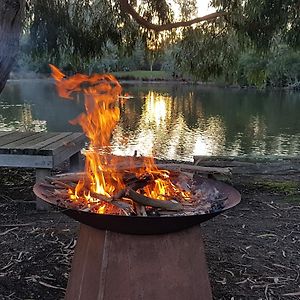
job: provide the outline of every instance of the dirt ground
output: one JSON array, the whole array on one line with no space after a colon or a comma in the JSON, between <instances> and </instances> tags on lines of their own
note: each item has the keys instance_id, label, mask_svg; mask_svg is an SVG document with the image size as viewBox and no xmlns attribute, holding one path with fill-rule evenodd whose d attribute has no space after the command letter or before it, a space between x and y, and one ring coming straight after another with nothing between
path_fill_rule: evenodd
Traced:
<instances>
[{"instance_id":1,"label":"dirt ground","mask_svg":"<svg viewBox=\"0 0 300 300\"><path fill-rule=\"evenodd\" d=\"M281 178L276 178L277 182L263 180L258 183L244 178L233 178L233 185L242 193L242 202L235 208L230 210L203 224L202 229L206 246L207 261L214 299L234 300L241 299L300 299L300 201L299 178L284 178L284 185ZM48 300L63 299L76 240L78 224L61 213L56 211L40 213L35 210L33 199L32 187L35 179L33 171L1 169L0 187L0 299L43 299Z\"/></svg>"}]
</instances>

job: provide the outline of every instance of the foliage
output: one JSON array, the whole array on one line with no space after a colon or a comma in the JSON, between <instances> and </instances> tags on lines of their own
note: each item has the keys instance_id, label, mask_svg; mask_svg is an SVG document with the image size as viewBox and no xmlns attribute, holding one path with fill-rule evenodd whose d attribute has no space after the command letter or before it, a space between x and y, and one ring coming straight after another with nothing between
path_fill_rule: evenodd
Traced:
<instances>
[{"instance_id":1,"label":"foliage","mask_svg":"<svg viewBox=\"0 0 300 300\"><path fill-rule=\"evenodd\" d=\"M237 81L241 86L254 85L260 87L268 86L287 87L298 87L300 80L300 52L292 49L286 45L280 43L279 45L273 46L268 55L264 56L259 55L253 51L244 53L240 56L238 66Z\"/></svg>"},{"instance_id":2,"label":"foliage","mask_svg":"<svg viewBox=\"0 0 300 300\"><path fill-rule=\"evenodd\" d=\"M170 75L166 72L162 71L149 71L141 70L137 70L135 71L131 71L113 72L113 73L118 79L135 80L165 80L170 79Z\"/></svg>"},{"instance_id":3,"label":"foliage","mask_svg":"<svg viewBox=\"0 0 300 300\"><path fill-rule=\"evenodd\" d=\"M266 0L237 0L233 1L229 0L212 0L211 3L214 7L228 12L227 18L228 25L235 29L238 33L241 41L249 38L260 51L267 51L272 43L273 38L279 34L283 35L284 42L293 47L299 48L300 44L300 18L299 1L295 0L276 0L272 1Z\"/></svg>"},{"instance_id":4,"label":"foliage","mask_svg":"<svg viewBox=\"0 0 300 300\"><path fill-rule=\"evenodd\" d=\"M299 84L300 80L300 51L294 50L283 44L279 44L276 48L272 50L268 63L267 68L267 75L271 86L289 86L295 84Z\"/></svg>"},{"instance_id":5,"label":"foliage","mask_svg":"<svg viewBox=\"0 0 300 300\"><path fill-rule=\"evenodd\" d=\"M102 56L108 42L118 45L125 41L128 46L133 42L133 35L137 36L137 27L131 22L126 22L128 17L120 15L117 6L112 4L113 2L109 0L96 0L92 1L84 0L32 0L30 3L27 21L29 32L29 38L32 54L37 56L41 53L45 52L55 58L60 56L63 51L69 51L71 55L79 56L85 59L97 56Z\"/></svg>"},{"instance_id":6,"label":"foliage","mask_svg":"<svg viewBox=\"0 0 300 300\"><path fill-rule=\"evenodd\" d=\"M212 24L206 23L194 29L185 30L182 41L179 42L175 56L177 67L186 73L191 74L194 78L206 81L209 79L224 75L227 80L232 80L233 76L233 71L236 64L236 58L239 53L240 49L234 32L226 27L226 24L221 19Z\"/></svg>"},{"instance_id":7,"label":"foliage","mask_svg":"<svg viewBox=\"0 0 300 300\"><path fill-rule=\"evenodd\" d=\"M179 9L181 18L183 21L186 21L192 18L192 17L196 17L197 13L197 8L196 1L194 0L175 0L174 2L179 5Z\"/></svg>"},{"instance_id":8,"label":"foliage","mask_svg":"<svg viewBox=\"0 0 300 300\"><path fill-rule=\"evenodd\" d=\"M238 63L237 82L242 86L250 85L255 86L262 88L266 85L267 78L266 75L266 60L260 56L259 56L254 52L248 52L243 54L239 57Z\"/></svg>"},{"instance_id":9,"label":"foliage","mask_svg":"<svg viewBox=\"0 0 300 300\"><path fill-rule=\"evenodd\" d=\"M217 80L221 78L227 83L237 83L243 86L252 85L263 87L268 85L275 86L283 86L299 84L299 51L291 49L300 45L297 0L279 0L273 1L261 0L247 1L211 0L212 5L219 11L224 11L228 13L225 17L217 18L213 21L205 22L193 27L161 33L139 27L128 14L120 9L120 1L104 0L29 0L21 46L21 54L18 67L35 72L48 72L48 63L52 62L67 72L107 72L139 70L163 70L173 74L187 74L197 80ZM134 1L129 2L148 23L167 24L175 21L175 15L168 0ZM179 20L186 21L196 16L196 0L174 0L180 11Z\"/></svg>"}]
</instances>

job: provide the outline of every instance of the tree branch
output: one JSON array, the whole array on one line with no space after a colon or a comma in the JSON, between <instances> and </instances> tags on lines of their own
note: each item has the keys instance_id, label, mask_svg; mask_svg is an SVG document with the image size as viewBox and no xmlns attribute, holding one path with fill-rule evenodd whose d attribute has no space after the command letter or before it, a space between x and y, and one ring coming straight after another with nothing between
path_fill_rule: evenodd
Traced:
<instances>
[{"instance_id":1,"label":"tree branch","mask_svg":"<svg viewBox=\"0 0 300 300\"><path fill-rule=\"evenodd\" d=\"M122 11L129 14L138 24L148 29L149 29L153 30L157 32L166 30L170 30L174 28L185 27L187 27L200 22L212 20L222 16L227 15L227 12L217 12L213 13L200 17L199 17L186 21L177 22L164 24L160 25L151 23L141 16L139 14L133 7L133 6L129 4L128 0L119 0L120 6Z\"/></svg>"}]
</instances>

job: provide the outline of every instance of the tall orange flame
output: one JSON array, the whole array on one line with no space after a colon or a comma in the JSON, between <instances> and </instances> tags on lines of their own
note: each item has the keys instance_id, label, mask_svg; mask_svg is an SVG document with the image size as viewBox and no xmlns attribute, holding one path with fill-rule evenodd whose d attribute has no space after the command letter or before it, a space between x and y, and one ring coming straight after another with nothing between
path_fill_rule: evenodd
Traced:
<instances>
[{"instance_id":1,"label":"tall orange flame","mask_svg":"<svg viewBox=\"0 0 300 300\"><path fill-rule=\"evenodd\" d=\"M79 124L90 141L89 149L85 153L86 158L85 171L86 176L78 182L74 192L70 190L70 197L73 201L84 198L87 203L93 203L93 192L104 196L111 197L125 187L118 159L110 155L110 140L114 129L120 118L120 111L118 107L118 100L121 94L122 90L121 86L114 76L110 75L95 74L90 76L78 74L67 78L59 69L50 64L52 75L55 80L59 96L69 99L73 99L74 93L83 92L85 101L85 113L80 114L75 120L71 121L72 124ZM181 191L171 181L169 177L169 172L165 170L159 170L155 164L153 158L143 158L143 165L137 168L135 164L135 160L125 162L135 170L137 178L146 175L155 176L155 180L143 189L143 193L149 197L162 200L167 199L180 193L184 198L190 195ZM97 212L100 213L110 213L114 207L108 204L103 204Z\"/></svg>"}]
</instances>

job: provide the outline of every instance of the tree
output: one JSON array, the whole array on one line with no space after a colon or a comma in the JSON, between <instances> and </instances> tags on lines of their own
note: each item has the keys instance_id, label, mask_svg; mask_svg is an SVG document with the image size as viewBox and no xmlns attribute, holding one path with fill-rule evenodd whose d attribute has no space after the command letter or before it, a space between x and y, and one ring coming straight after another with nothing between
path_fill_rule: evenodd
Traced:
<instances>
[{"instance_id":1,"label":"tree","mask_svg":"<svg viewBox=\"0 0 300 300\"><path fill-rule=\"evenodd\" d=\"M173 14L169 4L165 0L161 0L143 1L141 2L149 2L148 9L144 15L140 15L131 3L127 0L119 0L121 10L126 13L127 13L141 26L149 30L152 30L157 32L161 31L190 26L197 23L210 20L214 20L219 17L226 15L228 13L222 11L206 15L206 16L195 18L190 20L175 22L171 22ZM154 24L151 20L157 18L161 24ZM195 6L195 1L190 1L189 5ZM182 5L186 5L189 3L185 3Z\"/></svg>"},{"instance_id":2,"label":"tree","mask_svg":"<svg viewBox=\"0 0 300 300\"><path fill-rule=\"evenodd\" d=\"M178 22L169 0L61 0L28 0L31 14L29 21L31 28L30 36L37 46L37 55L39 50L47 51L49 56L58 54L60 45L72 55L79 55L85 57L101 53L109 40L130 50L140 34L146 39L157 37L158 32L169 30L177 33L179 28L189 28L181 30L183 38L194 43L193 48L197 50L198 39L203 37L208 46L217 47L213 49L216 56L225 58L227 46L231 43L223 36L218 36L223 29L231 36L235 36L240 44L247 43L256 47L261 51L269 51L273 37L281 33L285 43L294 47L300 47L300 12L298 0L234 0L211 0L211 5L216 8L216 12L200 17L194 17L193 13L195 6L196 0L173 0L180 5L182 17ZM1 44L0 87L3 87L15 57L18 46L18 37L20 30L20 18L24 0L2 0L0 7L0 34ZM219 66L224 62L216 60L213 68L208 68L207 72L220 72ZM201 50L205 48L206 44L202 42ZM214 39L215 44L210 41L210 37ZM225 62L233 63L233 59ZM190 72L194 71L191 65Z\"/></svg>"},{"instance_id":3,"label":"tree","mask_svg":"<svg viewBox=\"0 0 300 300\"><path fill-rule=\"evenodd\" d=\"M140 14L136 9L137 5L136 1L124 0L119 0L121 10L127 13L141 26L157 32L182 27L186 27L206 21L216 21L220 16L226 20L228 27L231 27L238 31L242 36L246 36L256 43L258 47L267 49L273 37L279 32L283 34L287 43L295 47L300 47L300 12L299 1L295 0L276 0L272 1L266 0L212 0L211 5L216 8L216 12L205 16L177 22L172 22L173 13L167 0L155 0L147 1L143 0L142 3L149 2L146 13ZM196 1L191 0L186 1L177 0L182 7L188 5L192 7ZM152 21L158 18L158 23L154 24ZM188 11L188 9L180 11Z\"/></svg>"},{"instance_id":4,"label":"tree","mask_svg":"<svg viewBox=\"0 0 300 300\"><path fill-rule=\"evenodd\" d=\"M21 20L23 8L24 3L23 0L4 0L0 2L0 93L4 87L7 80L12 67L15 61L18 49L19 41L19 37L21 30Z\"/></svg>"},{"instance_id":5,"label":"tree","mask_svg":"<svg viewBox=\"0 0 300 300\"><path fill-rule=\"evenodd\" d=\"M277 0L273 1L265 0L234 0L212 0L211 4L216 8L216 12L200 18L192 18L172 23L172 17L167 8L162 16L158 14L159 1L153 0L152 11L149 18L147 14L141 14L129 0L120 0L122 9L131 15L134 20L146 28L155 32L193 25L193 27L182 30L182 39L179 43L175 55L178 68L182 71L190 74L196 78L206 80L213 77L224 76L226 81L233 82L237 75L238 56L247 48L263 56L269 53L275 38L280 35L284 43L293 48L300 48L300 12L299 1L291 0ZM260 64L251 64L249 76L252 82L261 84L266 81L265 65ZM183 6L187 4L193 6L193 1L176 0ZM154 24L154 19L161 20ZM295 71L292 78L297 78ZM192 11L188 9L184 11Z\"/></svg>"}]
</instances>

